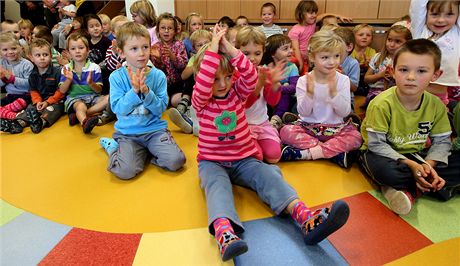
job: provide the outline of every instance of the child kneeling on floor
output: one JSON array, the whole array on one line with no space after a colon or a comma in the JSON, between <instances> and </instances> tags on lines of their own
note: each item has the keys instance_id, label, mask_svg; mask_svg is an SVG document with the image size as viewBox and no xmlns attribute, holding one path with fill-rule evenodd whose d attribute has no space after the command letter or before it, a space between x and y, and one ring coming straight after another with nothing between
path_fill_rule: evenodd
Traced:
<instances>
[{"instance_id":1,"label":"child kneeling on floor","mask_svg":"<svg viewBox=\"0 0 460 266\"><path fill-rule=\"evenodd\" d=\"M175 171L181 168L185 163L185 156L174 140L167 128L167 122L161 119L162 114L166 109L168 104L167 83L165 74L156 68L147 66L150 55L150 36L148 30L143 26L132 22L122 25L117 34L117 44L120 51L120 56L126 60L126 66L119 68L110 75L110 101L111 107L118 119L115 125L115 132L113 138L101 138L100 143L110 157L108 170L121 179L131 179L144 170L145 161L149 155L153 156L151 163L170 171Z\"/></svg>"},{"instance_id":2,"label":"child kneeling on floor","mask_svg":"<svg viewBox=\"0 0 460 266\"><path fill-rule=\"evenodd\" d=\"M192 104L196 111L200 127L197 159L201 186L205 193L208 209L208 218L209 232L216 238L220 251L221 256L224 261L244 253L248 250L247 243L236 235L244 232L243 226L236 212L233 200L232 184L247 187L257 192L260 198L269 205L276 214L288 212L299 225L306 244L315 244L321 241L345 224L349 215L348 205L342 201L335 202L331 207L312 211L301 201L293 188L285 182L279 168L275 165L270 165L254 158L258 151L250 133L248 123L246 119L244 103L247 97L254 91L258 76L255 67L243 53L232 46L225 36L226 30L216 24L213 30L212 41L200 50L195 58L196 82L192 96ZM233 83L232 78L235 68L240 72L240 76Z\"/></svg>"},{"instance_id":3,"label":"child kneeling on floor","mask_svg":"<svg viewBox=\"0 0 460 266\"><path fill-rule=\"evenodd\" d=\"M435 43L425 39L416 39L408 42L396 52L393 63L396 86L381 93L371 101L361 128L364 142L361 148L363 152L360 159L362 165L370 177L382 186L382 192L394 212L404 215L409 213L415 198L426 192L434 192L435 196L448 201L460 187L460 152L454 152L450 155L451 143L449 138L451 131L445 106L437 97L427 92L426 88L439 77L442 72L440 68L441 52ZM426 143L431 143L428 149Z\"/></svg>"}]
</instances>

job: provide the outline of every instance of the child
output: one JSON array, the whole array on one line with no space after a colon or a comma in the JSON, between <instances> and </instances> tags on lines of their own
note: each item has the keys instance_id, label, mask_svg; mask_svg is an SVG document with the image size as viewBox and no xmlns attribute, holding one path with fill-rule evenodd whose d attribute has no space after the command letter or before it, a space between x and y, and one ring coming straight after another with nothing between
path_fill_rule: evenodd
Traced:
<instances>
[{"instance_id":1,"label":"child","mask_svg":"<svg viewBox=\"0 0 460 266\"><path fill-rule=\"evenodd\" d=\"M188 34L190 37L196 30L200 30L203 29L203 25L204 25L203 19L201 15L197 13L189 13L185 21L185 30ZM182 41L186 49L188 58L191 58L192 54L197 52L197 50L193 50L193 47L192 42L190 38L186 38Z\"/></svg>"},{"instance_id":2,"label":"child","mask_svg":"<svg viewBox=\"0 0 460 266\"><path fill-rule=\"evenodd\" d=\"M295 191L283 179L280 169L274 165L268 165L253 157L257 152L256 146L250 134L244 111L244 101L254 90L257 79L257 73L252 63L239 51L230 44L224 36L226 31L216 24L213 30L213 37L211 42L206 48L199 51L194 65L197 70L196 83L192 98L192 103L197 112L200 125L198 152L199 176L202 188L206 195L208 210L208 226L210 234L214 236L217 241L222 259L226 261L246 252L248 248L246 242L237 236L245 231L236 213L233 201L232 184L248 187L256 191L263 201L270 205L273 211L277 214L287 211L300 226L305 243L310 245L318 243L346 223L349 215L348 205L342 201L335 202L331 207L312 212L298 197ZM236 67L240 73L240 77L232 83L232 77Z\"/></svg>"},{"instance_id":3,"label":"child","mask_svg":"<svg viewBox=\"0 0 460 266\"><path fill-rule=\"evenodd\" d=\"M52 44L53 42L53 37L51 33L51 31L47 26L41 25L37 25L39 26L35 26L32 32L32 40L39 38L45 39L48 43ZM51 47L52 65L56 67L60 67L61 66L69 63L67 59L62 57L60 53L52 46Z\"/></svg>"},{"instance_id":4,"label":"child","mask_svg":"<svg viewBox=\"0 0 460 266\"><path fill-rule=\"evenodd\" d=\"M111 42L114 38L114 37L111 26L111 20L109 16L105 14L98 14L99 17L102 23L102 30L103 36L107 37Z\"/></svg>"},{"instance_id":5,"label":"child","mask_svg":"<svg viewBox=\"0 0 460 266\"><path fill-rule=\"evenodd\" d=\"M30 98L28 78L33 70L33 63L21 57L22 50L18 40L11 32L2 32L0 35L0 87L5 86L6 92L7 92L6 96L2 98L0 106L2 107L1 116L2 119L13 119L15 115L14 113L19 111L26 107L31 100ZM17 103L20 102L21 109L14 108L14 110L9 110L5 105L12 103Z\"/></svg>"},{"instance_id":6,"label":"child","mask_svg":"<svg viewBox=\"0 0 460 266\"><path fill-rule=\"evenodd\" d=\"M31 40L31 36L34 26L30 20L26 19L21 19L20 21L19 19L18 25L20 29L20 35L21 37L19 41L22 47L23 46L27 46L28 44Z\"/></svg>"},{"instance_id":7,"label":"child","mask_svg":"<svg viewBox=\"0 0 460 266\"><path fill-rule=\"evenodd\" d=\"M59 0L62 5L58 10L61 21L52 29L53 41L53 46L58 46L59 42L60 35L63 34L63 30L65 26L71 23L76 15L76 13L77 9L75 5L71 4L71 0ZM66 48L62 46L58 47L61 49L65 49Z\"/></svg>"},{"instance_id":8,"label":"child","mask_svg":"<svg viewBox=\"0 0 460 266\"><path fill-rule=\"evenodd\" d=\"M288 34L289 37L292 41L292 46L294 53L296 63L299 68L299 73L303 75L304 73L308 71L308 66L307 49L310 39L315 31L316 25L316 21L323 19L321 18L328 15L332 15L343 21L349 21L351 19L331 14L325 14L317 15L318 10L318 6L315 1L311 0L302 0L297 4L295 11L295 18L298 23L292 27Z\"/></svg>"},{"instance_id":9,"label":"child","mask_svg":"<svg viewBox=\"0 0 460 266\"><path fill-rule=\"evenodd\" d=\"M250 25L248 18L245 16L238 16L235 20L235 26L243 27L246 26Z\"/></svg>"},{"instance_id":10,"label":"child","mask_svg":"<svg viewBox=\"0 0 460 266\"><path fill-rule=\"evenodd\" d=\"M157 24L159 42L153 45L151 49L151 59L155 66L161 70L166 74L168 83L167 89L171 107L176 107L181 99L182 96L183 84L181 77L181 73L187 64L188 60L185 48L181 41L175 40L175 36L177 27L177 22L174 18L171 13L163 13L158 17Z\"/></svg>"},{"instance_id":11,"label":"child","mask_svg":"<svg viewBox=\"0 0 460 266\"><path fill-rule=\"evenodd\" d=\"M11 20L7 19L7 20L1 22L1 32L11 32L18 41L20 38L20 31L19 24Z\"/></svg>"},{"instance_id":12,"label":"child","mask_svg":"<svg viewBox=\"0 0 460 266\"><path fill-rule=\"evenodd\" d=\"M277 25L273 23L273 21L276 15L276 8L274 4L269 2L264 4L263 4L261 8L261 17L263 24L259 27L264 33L266 37L267 38L275 34L283 34L283 31L280 26Z\"/></svg>"},{"instance_id":13,"label":"child","mask_svg":"<svg viewBox=\"0 0 460 266\"><path fill-rule=\"evenodd\" d=\"M181 18L177 16L174 16L174 20L175 19L177 23L176 36L176 40L182 41L182 42L189 36L187 32L183 31L183 24L184 24Z\"/></svg>"},{"instance_id":14,"label":"child","mask_svg":"<svg viewBox=\"0 0 460 266\"><path fill-rule=\"evenodd\" d=\"M64 100L65 94L60 91L58 86L60 79L60 75L61 71L59 67L54 67L51 63L51 45L45 39L35 38L30 45L30 59L35 65L34 69L29 77L30 91L32 99L32 104L27 107L26 111L19 114L17 119L22 126L30 125L31 131L36 134L40 133L44 127L48 127L54 124L62 115L64 111Z\"/></svg>"},{"instance_id":15,"label":"child","mask_svg":"<svg viewBox=\"0 0 460 266\"><path fill-rule=\"evenodd\" d=\"M89 42L89 47L90 51L88 57L91 61L99 65L105 58L107 50L110 46L111 42L108 38L103 35L102 22L98 16L93 14L89 14L84 17L83 29L87 31L90 37Z\"/></svg>"},{"instance_id":16,"label":"child","mask_svg":"<svg viewBox=\"0 0 460 266\"><path fill-rule=\"evenodd\" d=\"M224 16L220 18L217 23L219 26L220 27L228 30L229 29L234 27L235 25L234 21L229 17L228 16Z\"/></svg>"},{"instance_id":17,"label":"child","mask_svg":"<svg viewBox=\"0 0 460 266\"><path fill-rule=\"evenodd\" d=\"M152 4L147 0L138 0L133 3L130 8L130 12L133 20L137 23L146 27L149 32L151 39L151 46L158 42L158 34L156 28L156 15L155 10Z\"/></svg>"},{"instance_id":18,"label":"child","mask_svg":"<svg viewBox=\"0 0 460 266\"><path fill-rule=\"evenodd\" d=\"M242 27L238 26L234 26L234 27L227 29L226 37L229 42L234 46L236 45L236 38L237 34Z\"/></svg>"},{"instance_id":19,"label":"child","mask_svg":"<svg viewBox=\"0 0 460 266\"><path fill-rule=\"evenodd\" d=\"M424 38L429 39L435 42L441 50L442 54L441 64L442 74L438 79L427 88L428 91L439 97L446 105L448 104L447 89L448 86L460 86L460 80L458 76L458 70L460 54L460 25L459 8L460 2L452 0L447 1L412 0L410 6L411 28L414 38Z\"/></svg>"},{"instance_id":20,"label":"child","mask_svg":"<svg viewBox=\"0 0 460 266\"><path fill-rule=\"evenodd\" d=\"M62 29L62 34L59 35L58 47L62 49L64 49L66 46L66 42L67 36L68 36L72 33L78 31L82 28L83 21L83 17L79 16L75 16L77 17L74 17L71 23L65 26L63 30ZM65 53L64 50L63 53Z\"/></svg>"},{"instance_id":21,"label":"child","mask_svg":"<svg viewBox=\"0 0 460 266\"><path fill-rule=\"evenodd\" d=\"M355 44L353 52L351 53L351 57L359 61L360 67L360 77L358 87L356 94L360 95L367 96L369 89L368 85L364 81L364 76L367 72L369 67L369 61L376 53L375 49L370 47L373 37L373 27L367 24L360 24L352 28L355 36Z\"/></svg>"},{"instance_id":22,"label":"child","mask_svg":"<svg viewBox=\"0 0 460 266\"><path fill-rule=\"evenodd\" d=\"M117 41L121 56L126 59L127 65L114 71L110 77L110 101L111 107L118 119L115 125L115 132L113 138L101 138L100 143L110 157L108 170L121 179L131 179L144 170L146 158L151 155L151 163L170 171L178 171L185 163L185 156L175 142L167 128L167 122L160 119L168 104L168 100L165 75L158 69L147 66L150 53L150 34L144 27L133 22L129 22L120 27L117 36Z\"/></svg>"},{"instance_id":23,"label":"child","mask_svg":"<svg viewBox=\"0 0 460 266\"><path fill-rule=\"evenodd\" d=\"M316 24L317 29L321 29L325 26L330 25L334 25L338 26L339 21L335 15L326 15L320 20L316 23L317 25Z\"/></svg>"},{"instance_id":24,"label":"child","mask_svg":"<svg viewBox=\"0 0 460 266\"><path fill-rule=\"evenodd\" d=\"M441 75L440 67L441 53L436 44L428 40L422 39L408 41L394 56L394 75L397 85L381 93L370 103L361 130L364 141L360 160L368 175L380 185L384 196L387 200L391 209L398 214L404 215L409 213L415 198L426 192L433 192L443 200L447 200L454 196L455 192L460 186L460 157L458 152L450 154L451 143L449 139L451 131L445 107L438 98L425 91L429 84ZM426 146L428 139L431 139L431 147Z\"/></svg>"},{"instance_id":25,"label":"child","mask_svg":"<svg viewBox=\"0 0 460 266\"><path fill-rule=\"evenodd\" d=\"M349 77L350 81L350 87L351 107L353 113L354 107L354 93L357 89L359 82L360 73L360 69L359 62L350 55L354 48L355 40L354 34L351 28L340 27L334 30L334 31L338 36L342 38L346 45L346 54L341 63L340 68L343 74Z\"/></svg>"},{"instance_id":26,"label":"child","mask_svg":"<svg viewBox=\"0 0 460 266\"><path fill-rule=\"evenodd\" d=\"M70 63L63 67L59 85L61 92L69 92L65 104L65 110L69 115L69 125L72 126L80 123L85 134L89 134L98 123L98 118L96 114L101 112L106 108L108 101L108 96L99 96L102 89L102 80L100 67L88 59L89 49L89 45L88 41L84 35L77 32L70 35L67 40L67 47L72 59Z\"/></svg>"},{"instance_id":27,"label":"child","mask_svg":"<svg viewBox=\"0 0 460 266\"><path fill-rule=\"evenodd\" d=\"M392 61L397 50L407 41L412 39L411 31L402 25L391 26L386 35L385 44L380 53L378 53L372 57L369 63L369 67L364 77L364 82L369 85L369 90L363 107L366 108L370 101L377 95L388 88L394 86Z\"/></svg>"},{"instance_id":28,"label":"child","mask_svg":"<svg viewBox=\"0 0 460 266\"><path fill-rule=\"evenodd\" d=\"M278 103L274 109L270 122L278 131L283 125L282 117L286 118L285 114L289 112L296 102L294 101L296 86L299 76L297 65L289 61L292 55L292 46L291 48L292 41L286 36L281 34L277 34L269 37L266 44L265 51L262 63L271 67L280 66L284 66L284 78L280 81L282 86L280 88L281 95Z\"/></svg>"},{"instance_id":29,"label":"child","mask_svg":"<svg viewBox=\"0 0 460 266\"><path fill-rule=\"evenodd\" d=\"M245 113L251 134L251 136L254 140L258 153L256 158L260 160L264 160L268 163L277 163L281 156L281 143L278 132L268 121L268 115L267 104L272 107L276 105L281 97L280 84L283 75L285 63L276 66L264 67L259 67L258 80L253 93L249 95L245 104L246 109ZM247 26L239 31L236 38L236 47L250 60L254 67L258 67L262 60L266 40L265 35L258 27ZM282 36L290 40L283 35L273 35L274 36Z\"/></svg>"},{"instance_id":30,"label":"child","mask_svg":"<svg viewBox=\"0 0 460 266\"><path fill-rule=\"evenodd\" d=\"M112 40L112 44L107 50L105 60L105 66L108 71L111 72L117 69L121 66L124 61L120 56L117 50L116 40L116 36L118 31L121 26L128 22L128 20L126 16L120 15L115 17L114 17L111 22L111 28L113 29L113 33L114 39Z\"/></svg>"},{"instance_id":31,"label":"child","mask_svg":"<svg viewBox=\"0 0 460 266\"><path fill-rule=\"evenodd\" d=\"M176 108L173 107L169 109L168 114L171 121L181 129L184 133L189 134L193 132L197 133L198 125L197 120L193 121L193 116L189 118L187 114L188 109L190 104L190 100L195 82L193 69L193 65L195 60L195 55L193 55L188 62L186 67L181 74L181 78L184 82L184 89L182 93L182 97ZM190 39L193 44L193 49L198 52L203 46L211 41L212 36L210 32L202 29L198 29L191 35ZM190 112L194 112L191 109Z\"/></svg>"},{"instance_id":32,"label":"child","mask_svg":"<svg viewBox=\"0 0 460 266\"><path fill-rule=\"evenodd\" d=\"M306 75L299 78L296 89L297 107L301 120L293 125L286 125L280 131L280 136L283 143L289 145L283 148L282 160L314 160L322 158L330 158L341 167L348 169L353 161L354 151L361 146L361 135L355 126L349 121L344 122L344 117L350 114L350 82L348 77L336 71L339 66L341 58L345 53L345 44L342 39L331 31L322 30L314 34L310 41L309 48L309 58L314 64L314 69Z\"/></svg>"}]
</instances>

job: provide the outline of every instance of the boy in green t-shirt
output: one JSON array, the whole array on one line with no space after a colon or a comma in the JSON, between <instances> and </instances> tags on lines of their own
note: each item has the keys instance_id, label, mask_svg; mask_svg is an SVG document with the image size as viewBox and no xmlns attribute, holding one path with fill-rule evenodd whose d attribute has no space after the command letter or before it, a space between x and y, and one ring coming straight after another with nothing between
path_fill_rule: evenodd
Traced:
<instances>
[{"instance_id":1,"label":"boy in green t-shirt","mask_svg":"<svg viewBox=\"0 0 460 266\"><path fill-rule=\"evenodd\" d=\"M451 146L450 136L451 130L445 106L437 97L425 91L428 85L441 75L440 64L441 53L437 45L427 39L419 39L407 42L395 55L393 66L395 70L394 75L396 86L391 88L377 96L370 104L361 128L361 132L363 136L362 154L360 160L368 175L382 186L383 195L388 201L390 207L395 213L406 214L410 212L414 199L424 193L429 192L444 200L450 199L460 187L460 152L450 154Z\"/></svg>"}]
</instances>

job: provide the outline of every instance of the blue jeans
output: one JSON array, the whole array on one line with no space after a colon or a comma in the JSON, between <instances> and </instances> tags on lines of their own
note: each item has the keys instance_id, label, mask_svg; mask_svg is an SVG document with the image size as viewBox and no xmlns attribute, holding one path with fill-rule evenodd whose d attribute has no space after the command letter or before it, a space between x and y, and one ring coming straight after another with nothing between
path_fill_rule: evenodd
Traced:
<instances>
[{"instance_id":1,"label":"blue jeans","mask_svg":"<svg viewBox=\"0 0 460 266\"><path fill-rule=\"evenodd\" d=\"M208 218L209 232L214 235L213 221L220 217L224 217L230 220L236 234L244 232L245 231L235 209L232 188L232 184L248 188L255 191L262 200L269 205L276 214L280 214L292 201L298 198L296 191L285 181L278 166L265 163L252 157L249 157L238 161L226 162L220 162L203 160L198 163L199 175L201 182L201 187L205 190L208 212Z\"/></svg>"}]
</instances>

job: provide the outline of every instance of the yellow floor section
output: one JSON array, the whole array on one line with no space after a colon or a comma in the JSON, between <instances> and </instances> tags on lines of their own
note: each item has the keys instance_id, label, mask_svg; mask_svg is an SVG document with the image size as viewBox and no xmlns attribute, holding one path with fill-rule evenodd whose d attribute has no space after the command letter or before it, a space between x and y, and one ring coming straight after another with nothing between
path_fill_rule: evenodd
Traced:
<instances>
[{"instance_id":1,"label":"yellow floor section","mask_svg":"<svg viewBox=\"0 0 460 266\"><path fill-rule=\"evenodd\" d=\"M436 243L425 248L417 251L409 255L392 262L386 265L397 266L416 265L421 266L444 265L460 265L460 238L456 238L448 240L442 242Z\"/></svg>"},{"instance_id":2,"label":"yellow floor section","mask_svg":"<svg viewBox=\"0 0 460 266\"><path fill-rule=\"evenodd\" d=\"M1 156L1 198L15 206L48 219L71 226L99 231L133 233L156 232L200 228L205 228L207 223L206 205L204 195L199 185L196 157L197 151L197 137L180 133L178 128L170 123L170 127L177 142L186 154L187 162L184 169L176 173L168 172L148 164L145 171L135 179L128 181L119 180L106 170L108 157L98 143L100 137L112 136L113 124L95 128L91 135L84 135L80 126L69 127L65 116L57 124L35 136L28 127L22 134L13 135L0 133ZM345 170L328 161L284 162L279 164L286 179L298 192L308 205L312 206L359 193L372 188L355 165L351 170ZM254 192L239 187L234 190L237 209L243 221L272 216L271 210L259 200Z\"/></svg>"}]
</instances>

